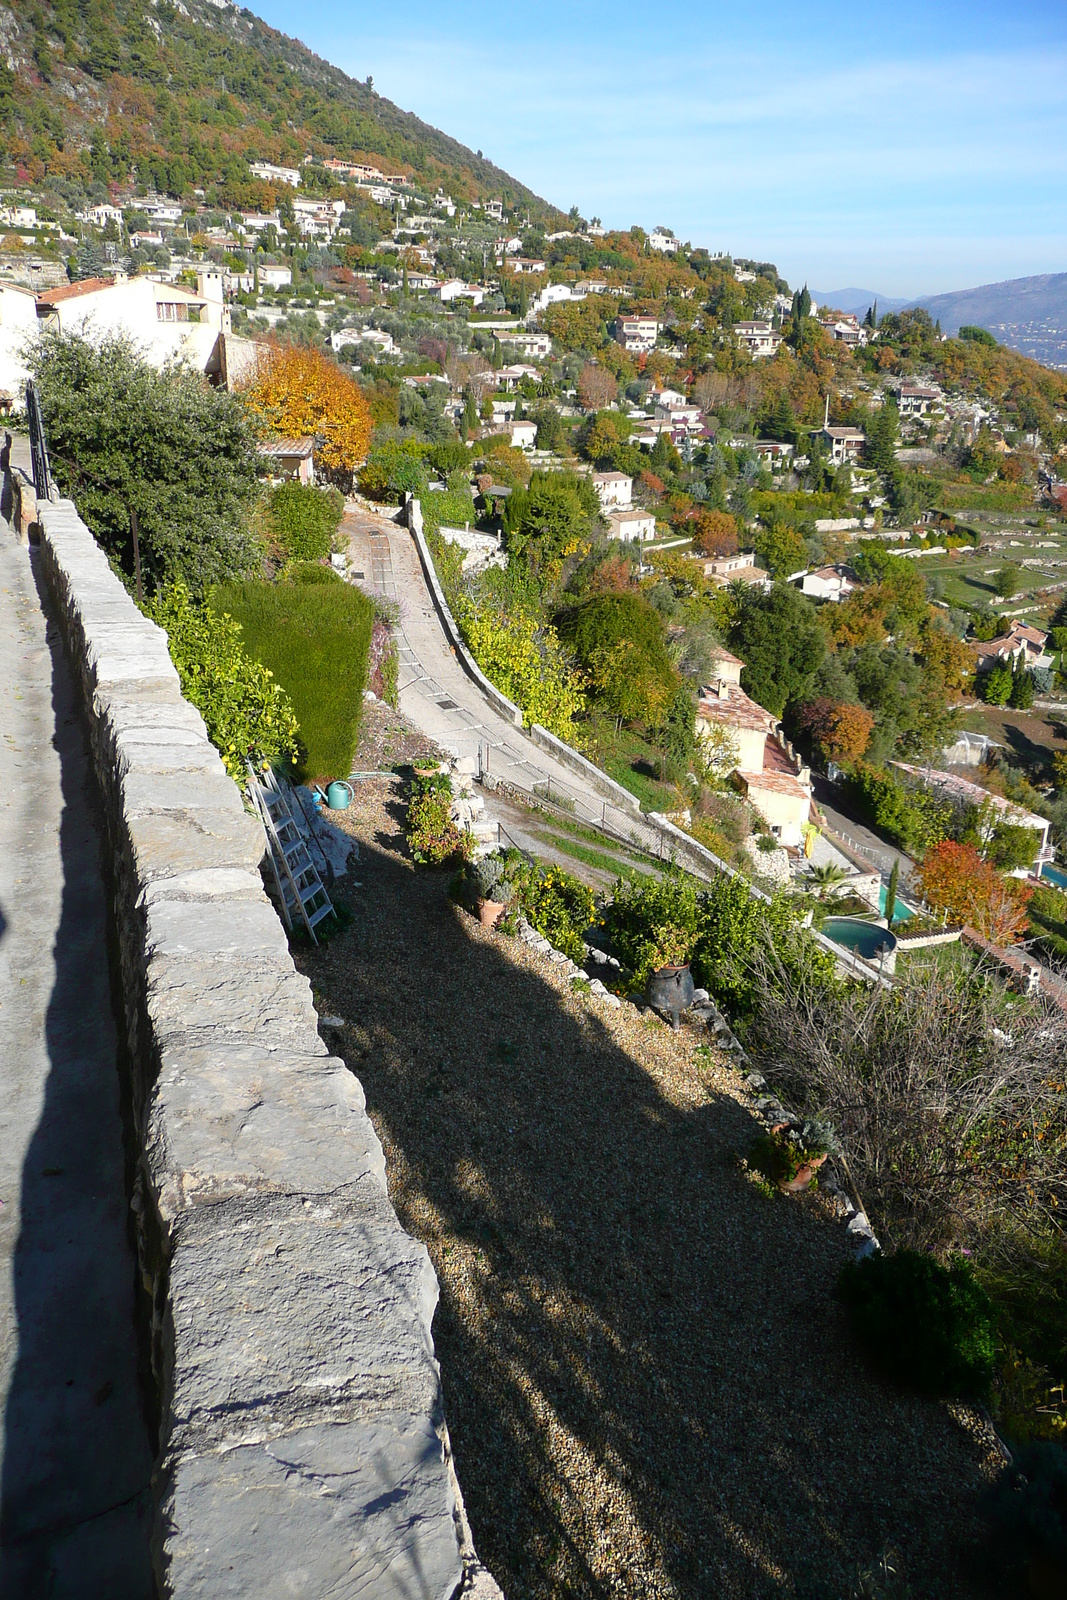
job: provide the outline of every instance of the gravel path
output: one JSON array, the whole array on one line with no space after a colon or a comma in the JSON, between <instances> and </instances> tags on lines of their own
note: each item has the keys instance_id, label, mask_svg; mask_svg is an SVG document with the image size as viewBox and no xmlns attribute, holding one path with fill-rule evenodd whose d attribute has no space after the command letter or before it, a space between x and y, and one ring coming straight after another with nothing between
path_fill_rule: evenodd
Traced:
<instances>
[{"instance_id":1,"label":"gravel path","mask_svg":"<svg viewBox=\"0 0 1067 1600\"><path fill-rule=\"evenodd\" d=\"M843 1229L818 1197L764 1199L738 1169L755 1129L736 1075L687 1028L677 1035L626 1006L619 1012L570 989L551 963L518 942L486 932L448 900L446 875L412 870L399 837L400 800L388 783L365 783L342 822L363 844L354 928L325 950L299 956L323 1011L346 1019L336 1044L362 1082L386 1153L391 1195L405 1225L427 1243L442 1286L435 1333L453 1445L479 1552L511 1600L801 1596L808 1600L848 1600L860 1570L891 1549L915 1596L983 1596L972 1500L992 1461L976 1417L898 1394L858 1364L831 1289L846 1252Z\"/></svg>"}]
</instances>

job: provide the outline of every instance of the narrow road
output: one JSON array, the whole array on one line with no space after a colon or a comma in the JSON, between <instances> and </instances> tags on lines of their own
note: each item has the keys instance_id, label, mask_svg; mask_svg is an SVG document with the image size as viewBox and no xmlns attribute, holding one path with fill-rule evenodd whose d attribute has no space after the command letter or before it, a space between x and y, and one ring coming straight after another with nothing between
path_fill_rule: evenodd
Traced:
<instances>
[{"instance_id":1,"label":"narrow road","mask_svg":"<svg viewBox=\"0 0 1067 1600\"><path fill-rule=\"evenodd\" d=\"M152 1460L140 1396L134 1318L135 1263L128 1246L120 1092L108 965L105 893L85 742L58 630L41 603L30 553L0 519L0 880L0 1411L0 1594L13 1600L148 1600L152 1589L148 1550L148 1487Z\"/></svg>"},{"instance_id":2,"label":"narrow road","mask_svg":"<svg viewBox=\"0 0 1067 1600\"><path fill-rule=\"evenodd\" d=\"M813 774L813 793L820 810L825 817L830 831L844 841L881 871L888 874L898 857L901 864L901 876L907 883L914 873L915 863L907 853L879 835L866 824L843 810L844 798L840 789L818 774Z\"/></svg>"},{"instance_id":3,"label":"narrow road","mask_svg":"<svg viewBox=\"0 0 1067 1600\"><path fill-rule=\"evenodd\" d=\"M524 733L497 713L456 659L433 604L413 538L406 528L364 511L348 514L341 528L348 536L350 562L359 585L397 603L401 615L397 633L400 662L399 707L421 731L455 756L475 756L488 748L489 773L527 792L538 789L572 809L579 820L599 822L657 856L660 852L660 835L634 812L608 801L587 782L538 747Z\"/></svg>"}]
</instances>

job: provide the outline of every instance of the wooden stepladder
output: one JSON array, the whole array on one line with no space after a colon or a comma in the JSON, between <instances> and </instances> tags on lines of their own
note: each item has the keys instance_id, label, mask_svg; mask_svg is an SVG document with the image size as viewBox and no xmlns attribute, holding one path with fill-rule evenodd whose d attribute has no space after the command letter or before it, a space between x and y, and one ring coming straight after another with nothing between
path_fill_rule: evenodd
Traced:
<instances>
[{"instance_id":1,"label":"wooden stepladder","mask_svg":"<svg viewBox=\"0 0 1067 1600\"><path fill-rule=\"evenodd\" d=\"M318 943L314 928L335 911L294 816L295 801L290 787L269 768L258 772L246 761L248 776L247 791L266 832L272 873L287 928L292 932L298 920L302 922L313 942Z\"/></svg>"}]
</instances>

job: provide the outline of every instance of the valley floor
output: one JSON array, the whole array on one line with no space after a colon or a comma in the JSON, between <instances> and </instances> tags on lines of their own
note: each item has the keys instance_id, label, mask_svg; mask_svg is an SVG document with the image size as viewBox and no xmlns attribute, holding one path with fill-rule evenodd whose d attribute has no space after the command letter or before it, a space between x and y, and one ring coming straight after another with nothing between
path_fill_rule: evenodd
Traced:
<instances>
[{"instance_id":1,"label":"valley floor","mask_svg":"<svg viewBox=\"0 0 1067 1600\"><path fill-rule=\"evenodd\" d=\"M986 1598L974 1497L995 1466L989 1440L975 1414L907 1397L870 1374L855 1353L832 1287L848 1251L843 1227L820 1197L764 1199L738 1167L756 1130L739 1078L693 1027L674 1034L657 1021L576 992L544 956L479 926L448 899L448 874L412 868L400 834L401 800L392 781L360 783L353 809L336 819L361 840L360 887L342 888L356 916L351 928L324 949L298 955L321 1012L345 1019L333 1044L359 1078L386 1152L391 1196L405 1226L427 1244L442 1288L434 1329L453 1447L479 1554L511 1600L682 1600L792 1596L832 1600L904 1589L860 1589L861 1574L886 1553L915 1596Z\"/></svg>"}]
</instances>

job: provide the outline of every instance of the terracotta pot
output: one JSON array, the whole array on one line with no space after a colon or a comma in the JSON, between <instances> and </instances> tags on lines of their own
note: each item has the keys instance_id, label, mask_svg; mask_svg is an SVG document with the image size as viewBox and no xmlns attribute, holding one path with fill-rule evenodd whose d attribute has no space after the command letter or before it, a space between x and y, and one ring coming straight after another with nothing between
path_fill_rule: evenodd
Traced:
<instances>
[{"instance_id":1,"label":"terracotta pot","mask_svg":"<svg viewBox=\"0 0 1067 1600\"><path fill-rule=\"evenodd\" d=\"M490 900L478 899L476 903L479 919L482 926L493 929L499 921L506 908L506 902L497 902Z\"/></svg>"},{"instance_id":2,"label":"terracotta pot","mask_svg":"<svg viewBox=\"0 0 1067 1600\"><path fill-rule=\"evenodd\" d=\"M783 1192L792 1193L801 1192L809 1186L818 1169L828 1157L825 1152L814 1157L799 1168L793 1179L781 1182L779 1186Z\"/></svg>"}]
</instances>

